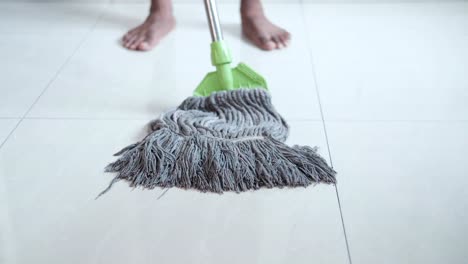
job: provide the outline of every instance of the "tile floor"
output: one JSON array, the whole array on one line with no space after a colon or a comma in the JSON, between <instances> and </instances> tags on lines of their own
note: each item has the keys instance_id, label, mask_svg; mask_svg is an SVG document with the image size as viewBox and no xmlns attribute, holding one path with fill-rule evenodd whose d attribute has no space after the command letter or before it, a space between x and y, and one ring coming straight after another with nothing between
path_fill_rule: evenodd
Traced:
<instances>
[{"instance_id":1,"label":"tile floor","mask_svg":"<svg viewBox=\"0 0 468 264\"><path fill-rule=\"evenodd\" d=\"M71 2L61 3L0 3L0 214L0 263L352 263L466 263L468 223L468 3L328 3L284 4L267 2L267 14L292 32L293 40L289 49L268 53L258 50L241 39L236 5L222 2L220 9L226 37L236 58L247 62L268 78L277 108L288 120L292 128L289 143L316 145L339 173L337 187L321 185L305 189L267 190L241 194L212 195L174 189L149 191L131 190L121 182L99 200L93 200L112 178L101 171L119 148L142 137L147 121L183 100L210 68L204 10L198 4L177 4L178 29L150 53L129 52L118 45L118 38L145 15L146 4Z\"/></svg>"}]
</instances>

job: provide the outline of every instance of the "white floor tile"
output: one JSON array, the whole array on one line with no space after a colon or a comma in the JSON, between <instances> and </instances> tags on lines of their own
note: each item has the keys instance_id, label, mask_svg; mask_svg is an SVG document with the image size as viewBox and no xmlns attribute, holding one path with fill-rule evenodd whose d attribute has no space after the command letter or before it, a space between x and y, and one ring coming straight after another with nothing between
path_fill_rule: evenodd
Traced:
<instances>
[{"instance_id":1,"label":"white floor tile","mask_svg":"<svg viewBox=\"0 0 468 264\"><path fill-rule=\"evenodd\" d=\"M105 187L112 177L101 172L107 162L112 161L111 153L143 136L143 121L64 120L24 120L13 136L0 151L0 214L1 238L0 250L6 263L89 263L152 263L156 260L161 263L308 263L312 259L324 263L347 263L345 246L338 207L333 186L321 185L309 188L264 190L239 194L218 195L171 189L158 200L161 190L143 191L139 189L131 190L126 183L120 182L98 200L94 200L95 195ZM291 143L318 145L324 149L325 143L320 123L291 123L292 130Z\"/></svg>"},{"instance_id":2,"label":"white floor tile","mask_svg":"<svg viewBox=\"0 0 468 264\"><path fill-rule=\"evenodd\" d=\"M454 3L442 3L346 4L305 5L312 52L325 118L329 120L468 120L468 78L468 4L461 2Z\"/></svg>"},{"instance_id":3,"label":"white floor tile","mask_svg":"<svg viewBox=\"0 0 468 264\"><path fill-rule=\"evenodd\" d=\"M0 94L0 117L22 117L49 83L55 76L67 59L79 45L82 37L74 36L45 36L41 34L14 34L6 36L0 37L0 55L2 63L0 65Z\"/></svg>"},{"instance_id":4,"label":"white floor tile","mask_svg":"<svg viewBox=\"0 0 468 264\"><path fill-rule=\"evenodd\" d=\"M5 141L7 137L18 122L20 120L16 119L0 119L0 145Z\"/></svg>"},{"instance_id":5,"label":"white floor tile","mask_svg":"<svg viewBox=\"0 0 468 264\"><path fill-rule=\"evenodd\" d=\"M29 3L25 2L7 3L0 2L0 34L11 33L31 33L54 34L71 34L76 35L83 34L89 31L97 21L100 15L106 8L106 4L90 3L72 3L72 1L66 2L43 2Z\"/></svg>"},{"instance_id":6,"label":"white floor tile","mask_svg":"<svg viewBox=\"0 0 468 264\"><path fill-rule=\"evenodd\" d=\"M209 49L210 38L203 6L190 4L176 5L175 12L178 19L178 28L157 47L151 52L144 53L127 51L120 46L119 39L128 29L138 24L146 15L148 5L121 4L115 5L104 14L96 29L31 112L31 116L40 117L134 118L152 118L161 111L176 106L184 99L189 96L208 71L213 70L210 64ZM275 5L267 5L267 11L273 18L292 32L294 38L290 48L281 51L265 52L259 50L241 39L238 10L238 5L220 5L220 11L225 30L225 36L232 50L235 62L244 60L256 70L265 76L270 85L274 102L279 112L290 119L300 119L319 120L320 114L311 72L312 68L307 55L304 29L300 8L296 5Z\"/></svg>"},{"instance_id":7,"label":"white floor tile","mask_svg":"<svg viewBox=\"0 0 468 264\"><path fill-rule=\"evenodd\" d=\"M466 191L468 166L468 122L328 122L327 127L334 167L340 172L338 185L353 263L465 263L468 258L465 243L468 232L468 192Z\"/></svg>"}]
</instances>

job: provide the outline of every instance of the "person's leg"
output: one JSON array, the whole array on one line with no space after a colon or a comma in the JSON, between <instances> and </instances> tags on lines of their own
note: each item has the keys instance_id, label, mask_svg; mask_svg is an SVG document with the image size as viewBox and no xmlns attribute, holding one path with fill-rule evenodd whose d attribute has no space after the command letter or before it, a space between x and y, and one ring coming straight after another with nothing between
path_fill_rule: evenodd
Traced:
<instances>
[{"instance_id":1,"label":"person's leg","mask_svg":"<svg viewBox=\"0 0 468 264\"><path fill-rule=\"evenodd\" d=\"M135 28L127 32L123 37L122 42L124 47L133 50L140 50L144 51L152 49L156 44L174 28L175 22L172 11L172 5L171 0L151 0L151 6L149 15L143 23Z\"/></svg>"},{"instance_id":2,"label":"person's leg","mask_svg":"<svg viewBox=\"0 0 468 264\"><path fill-rule=\"evenodd\" d=\"M290 33L283 29L271 23L264 14L260 0L241 0L241 13L243 34L258 47L264 50L269 50L282 48L287 46L290 39Z\"/></svg>"}]
</instances>

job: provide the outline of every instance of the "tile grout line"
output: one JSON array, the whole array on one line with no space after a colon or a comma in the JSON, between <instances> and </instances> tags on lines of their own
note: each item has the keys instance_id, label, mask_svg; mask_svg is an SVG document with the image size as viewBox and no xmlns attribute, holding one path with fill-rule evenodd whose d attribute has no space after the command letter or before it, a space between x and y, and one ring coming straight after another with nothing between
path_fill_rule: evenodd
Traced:
<instances>
[{"instance_id":1,"label":"tile grout line","mask_svg":"<svg viewBox=\"0 0 468 264\"><path fill-rule=\"evenodd\" d=\"M80 41L76 48L73 50L71 55L67 57L65 61L60 67L52 78L36 99L28 109L21 119L22 120L26 118L37 103L56 79L71 60L79 49L80 49L88 37L94 30L96 26L101 19L103 15L102 13L101 13L94 23L91 28L83 37Z\"/></svg>"},{"instance_id":2,"label":"tile grout line","mask_svg":"<svg viewBox=\"0 0 468 264\"><path fill-rule=\"evenodd\" d=\"M25 119L28 120L27 116L40 99L56 79L76 53L82 46L88 37L94 30L98 23L102 18L104 13L102 11L101 13L96 19L96 20L87 33L85 33L83 37L79 42L75 49L71 53L65 60L50 80L45 86L44 88L34 101L22 116L15 126L1 143L0 146L0 151L6 143L16 130Z\"/></svg>"},{"instance_id":3,"label":"tile grout line","mask_svg":"<svg viewBox=\"0 0 468 264\"><path fill-rule=\"evenodd\" d=\"M146 121L151 120L151 117L131 117L127 118L109 117L105 117L99 118L101 117L47 117L33 116L31 117L24 117L23 119L26 120L62 120L60 121L69 120L73 120L96 121ZM313 118L305 118L301 119L297 118L284 118L289 122L322 122L322 120ZM18 120L23 118L20 117L10 117L6 118L0 117L0 120Z\"/></svg>"},{"instance_id":4,"label":"tile grout line","mask_svg":"<svg viewBox=\"0 0 468 264\"><path fill-rule=\"evenodd\" d=\"M321 100L318 84L316 71L311 48L311 45L308 34L305 29L306 34L305 38L308 52L309 58L312 68L312 77L313 75L315 89L320 111L321 119L326 142L327 146L328 154L330 162L330 165L333 169L333 162L330 147L328 135ZM348 260L350 264L352 264L352 260L350 250L343 214L339 193L338 189L337 184L334 184L336 196L338 204L342 226L345 242L347 253ZM301 9L301 13L304 27L308 26L306 18L304 1L302 0L300 1Z\"/></svg>"},{"instance_id":5,"label":"tile grout line","mask_svg":"<svg viewBox=\"0 0 468 264\"><path fill-rule=\"evenodd\" d=\"M21 121L20 119L17 123L16 121L16 124L8 134L5 138L0 144L0 150L11 136L16 129L17 129L21 122Z\"/></svg>"},{"instance_id":6,"label":"tile grout line","mask_svg":"<svg viewBox=\"0 0 468 264\"><path fill-rule=\"evenodd\" d=\"M413 119L403 120L399 120L393 119L395 120L328 120L328 122L351 123L388 123L390 122L407 123L464 123L468 122L468 120L463 119L447 120L423 120ZM29 117L24 117L25 120L89 120L94 121L98 120L107 121L113 121L117 120L128 121L136 121L147 120L151 118L139 117L120 118L116 117L61 117L31 116ZM323 122L322 118L287 118L286 116L286 120L293 122ZM0 120L17 120L22 119L22 117L0 117Z\"/></svg>"}]
</instances>

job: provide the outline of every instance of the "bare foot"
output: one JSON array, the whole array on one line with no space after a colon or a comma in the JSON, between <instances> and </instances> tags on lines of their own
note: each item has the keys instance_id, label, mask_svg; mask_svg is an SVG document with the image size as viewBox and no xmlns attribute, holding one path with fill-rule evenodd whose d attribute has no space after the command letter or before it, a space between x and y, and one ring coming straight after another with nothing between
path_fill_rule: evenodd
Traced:
<instances>
[{"instance_id":1,"label":"bare foot","mask_svg":"<svg viewBox=\"0 0 468 264\"><path fill-rule=\"evenodd\" d=\"M172 14L161 14L153 12L147 18L142 24L133 29L129 31L123 36L122 41L123 46L131 50L147 51L152 49L156 44L171 31L172 31L175 26L175 20Z\"/></svg>"},{"instance_id":2,"label":"bare foot","mask_svg":"<svg viewBox=\"0 0 468 264\"><path fill-rule=\"evenodd\" d=\"M243 34L254 44L261 49L266 50L280 49L285 47L288 45L290 38L290 33L283 29L277 26L272 23L262 14L258 15L252 16L242 16L242 26Z\"/></svg>"}]
</instances>

